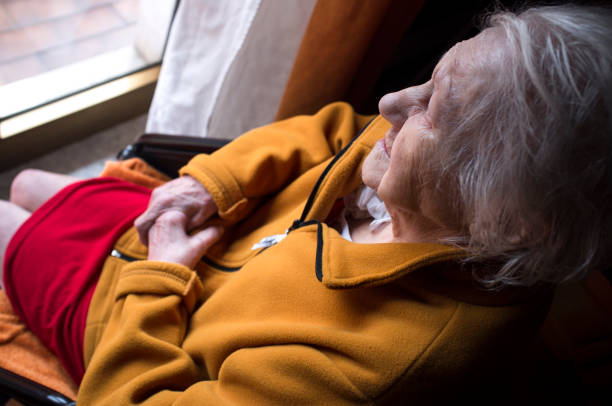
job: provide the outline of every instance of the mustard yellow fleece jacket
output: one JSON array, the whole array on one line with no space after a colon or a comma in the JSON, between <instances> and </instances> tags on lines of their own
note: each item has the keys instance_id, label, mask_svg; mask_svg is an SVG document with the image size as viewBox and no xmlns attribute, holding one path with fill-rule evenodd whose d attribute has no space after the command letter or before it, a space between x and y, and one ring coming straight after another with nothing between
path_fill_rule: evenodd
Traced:
<instances>
[{"instance_id":1,"label":"mustard yellow fleece jacket","mask_svg":"<svg viewBox=\"0 0 612 406\"><path fill-rule=\"evenodd\" d=\"M390 126L384 119L359 116L346 104L336 102L312 116L301 116L255 129L215 153L196 157L180 171L198 179L211 193L227 226L223 239L211 249L194 270L175 264L142 260L147 254L132 228L115 245L120 255L107 258L89 311L85 336L86 373L78 394L79 405L333 405L431 403L483 386L489 376L501 379L508 358L525 345L547 312L548 294L521 291L490 293L479 288L457 261L463 254L456 248L433 244L358 244L346 240L324 223L335 201L355 189L361 183L360 170L363 159ZM284 240L267 248L251 249L262 238L288 232Z\"/></svg>"}]
</instances>

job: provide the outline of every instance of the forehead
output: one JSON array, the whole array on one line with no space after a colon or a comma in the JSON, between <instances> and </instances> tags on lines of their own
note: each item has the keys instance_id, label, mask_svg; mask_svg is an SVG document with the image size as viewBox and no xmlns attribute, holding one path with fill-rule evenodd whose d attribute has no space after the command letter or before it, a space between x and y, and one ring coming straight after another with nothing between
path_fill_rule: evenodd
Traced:
<instances>
[{"instance_id":1,"label":"forehead","mask_svg":"<svg viewBox=\"0 0 612 406\"><path fill-rule=\"evenodd\" d=\"M433 77L450 74L461 75L465 75L475 67L481 65L485 65L496 60L501 59L504 47L501 32L495 28L488 28L483 31L474 37L460 42L456 44L448 51L441 58L434 70Z\"/></svg>"},{"instance_id":2,"label":"forehead","mask_svg":"<svg viewBox=\"0 0 612 406\"><path fill-rule=\"evenodd\" d=\"M490 84L491 74L498 71L496 63L490 63L496 59L495 54L500 54L496 49L504 46L498 41L498 34L487 30L474 37L458 43L443 55L433 72L432 78L435 90L430 105L432 118L439 128L443 127L446 121L452 122L452 117L466 105L469 101Z\"/></svg>"}]
</instances>

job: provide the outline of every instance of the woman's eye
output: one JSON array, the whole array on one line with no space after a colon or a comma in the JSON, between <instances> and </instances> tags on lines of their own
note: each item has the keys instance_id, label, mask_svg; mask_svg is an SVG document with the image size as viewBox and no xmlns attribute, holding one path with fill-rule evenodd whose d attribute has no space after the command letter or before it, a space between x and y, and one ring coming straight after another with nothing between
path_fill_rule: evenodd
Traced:
<instances>
[{"instance_id":1,"label":"woman's eye","mask_svg":"<svg viewBox=\"0 0 612 406\"><path fill-rule=\"evenodd\" d=\"M427 128L432 128L432 125L431 118L427 109L424 109L419 115L419 121L421 125Z\"/></svg>"},{"instance_id":2,"label":"woman's eye","mask_svg":"<svg viewBox=\"0 0 612 406\"><path fill-rule=\"evenodd\" d=\"M430 116L429 111L426 111L426 119L428 123L429 126L433 128L433 122L431 118L431 114Z\"/></svg>"}]
</instances>

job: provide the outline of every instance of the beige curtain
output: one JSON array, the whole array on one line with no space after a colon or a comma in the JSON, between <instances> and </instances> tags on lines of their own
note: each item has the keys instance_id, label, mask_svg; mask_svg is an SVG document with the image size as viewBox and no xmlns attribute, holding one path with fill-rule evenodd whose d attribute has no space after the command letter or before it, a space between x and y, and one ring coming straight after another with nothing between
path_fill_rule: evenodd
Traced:
<instances>
[{"instance_id":1,"label":"beige curtain","mask_svg":"<svg viewBox=\"0 0 612 406\"><path fill-rule=\"evenodd\" d=\"M146 131L150 133L158 133L223 138L233 138L250 129L273 121L297 52L316 0L181 0L170 34L160 75L149 112Z\"/></svg>"}]
</instances>

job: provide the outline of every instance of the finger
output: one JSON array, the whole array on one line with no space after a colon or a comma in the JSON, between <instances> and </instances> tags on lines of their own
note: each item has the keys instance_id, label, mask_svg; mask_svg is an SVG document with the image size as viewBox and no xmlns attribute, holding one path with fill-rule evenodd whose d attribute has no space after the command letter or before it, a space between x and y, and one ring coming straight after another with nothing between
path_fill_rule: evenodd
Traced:
<instances>
[{"instance_id":1,"label":"finger","mask_svg":"<svg viewBox=\"0 0 612 406\"><path fill-rule=\"evenodd\" d=\"M144 212L137 219L134 224L138 232L140 240L144 245L148 245L148 235L150 228L154 225L156 221L164 212L164 211L172 206L174 200L171 193L166 192L172 189L173 180L154 189L151 194L148 206Z\"/></svg>"},{"instance_id":2,"label":"finger","mask_svg":"<svg viewBox=\"0 0 612 406\"><path fill-rule=\"evenodd\" d=\"M197 258L198 258L205 254L206 251L220 239L223 233L223 228L220 226L210 226L196 233L189 237L189 242L192 247L198 252Z\"/></svg>"},{"instance_id":3,"label":"finger","mask_svg":"<svg viewBox=\"0 0 612 406\"><path fill-rule=\"evenodd\" d=\"M148 240L151 246L161 244L166 247L172 243L189 243L185 228L186 220L185 216L182 212L174 210L165 212L157 218L153 225L150 227L148 235Z\"/></svg>"},{"instance_id":4,"label":"finger","mask_svg":"<svg viewBox=\"0 0 612 406\"><path fill-rule=\"evenodd\" d=\"M140 216L134 221L134 225L138 233L140 241L143 245L148 246L148 237L149 231L154 224L154 220L152 220L148 210Z\"/></svg>"},{"instance_id":5,"label":"finger","mask_svg":"<svg viewBox=\"0 0 612 406\"><path fill-rule=\"evenodd\" d=\"M135 220L134 224L138 232L140 240L144 245L148 245L148 237L149 231L153 226L159 217L172 205L172 201L163 192L166 185L162 185L153 191L147 209Z\"/></svg>"},{"instance_id":6,"label":"finger","mask_svg":"<svg viewBox=\"0 0 612 406\"><path fill-rule=\"evenodd\" d=\"M187 227L188 230L193 230L201 226L213 215L217 212L216 204L210 202L206 202L194 215L190 217Z\"/></svg>"},{"instance_id":7,"label":"finger","mask_svg":"<svg viewBox=\"0 0 612 406\"><path fill-rule=\"evenodd\" d=\"M173 236L182 236L186 237L186 225L187 221L186 216L182 211L178 210L167 210L161 214L155 221L154 226L160 225L162 230L168 233Z\"/></svg>"}]
</instances>

